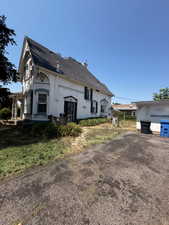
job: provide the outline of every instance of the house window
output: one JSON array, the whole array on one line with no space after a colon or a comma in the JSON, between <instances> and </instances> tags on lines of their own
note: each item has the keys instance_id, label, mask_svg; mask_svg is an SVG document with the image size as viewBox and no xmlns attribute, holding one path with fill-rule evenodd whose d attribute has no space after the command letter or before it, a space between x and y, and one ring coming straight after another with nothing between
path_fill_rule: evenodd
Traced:
<instances>
[{"instance_id":1,"label":"house window","mask_svg":"<svg viewBox=\"0 0 169 225\"><path fill-rule=\"evenodd\" d=\"M91 101L91 113L93 113L97 114L98 110L98 105L97 101Z\"/></svg>"},{"instance_id":2,"label":"house window","mask_svg":"<svg viewBox=\"0 0 169 225\"><path fill-rule=\"evenodd\" d=\"M106 105L101 105L101 113L105 113L106 111Z\"/></svg>"},{"instance_id":3,"label":"house window","mask_svg":"<svg viewBox=\"0 0 169 225\"><path fill-rule=\"evenodd\" d=\"M42 114L46 114L47 112L47 94L41 93L39 93L38 98L38 113Z\"/></svg>"},{"instance_id":4,"label":"house window","mask_svg":"<svg viewBox=\"0 0 169 225\"><path fill-rule=\"evenodd\" d=\"M90 88L86 87L84 89L84 99L89 100L89 89Z\"/></svg>"},{"instance_id":5,"label":"house window","mask_svg":"<svg viewBox=\"0 0 169 225\"><path fill-rule=\"evenodd\" d=\"M27 63L24 67L24 71L25 73L28 69L28 65Z\"/></svg>"},{"instance_id":6,"label":"house window","mask_svg":"<svg viewBox=\"0 0 169 225\"><path fill-rule=\"evenodd\" d=\"M107 111L108 101L106 99L102 99L100 102L101 106L100 107L100 112L102 113L106 113Z\"/></svg>"},{"instance_id":7,"label":"house window","mask_svg":"<svg viewBox=\"0 0 169 225\"><path fill-rule=\"evenodd\" d=\"M49 79L48 78L44 73L40 72L37 76L36 78L36 82L39 83L44 83L49 84Z\"/></svg>"},{"instance_id":8,"label":"house window","mask_svg":"<svg viewBox=\"0 0 169 225\"><path fill-rule=\"evenodd\" d=\"M84 98L87 100L91 100L92 102L93 96L93 89L89 89L88 87L85 87L84 92Z\"/></svg>"}]
</instances>

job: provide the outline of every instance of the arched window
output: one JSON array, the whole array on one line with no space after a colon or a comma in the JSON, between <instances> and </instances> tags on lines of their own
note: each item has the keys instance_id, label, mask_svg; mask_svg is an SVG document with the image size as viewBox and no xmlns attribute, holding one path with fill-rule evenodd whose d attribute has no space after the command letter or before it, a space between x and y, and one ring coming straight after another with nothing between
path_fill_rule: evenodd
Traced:
<instances>
[{"instance_id":1,"label":"arched window","mask_svg":"<svg viewBox=\"0 0 169 225\"><path fill-rule=\"evenodd\" d=\"M47 76L48 75L43 74L45 73L40 72L37 76L36 79L37 84L38 83L42 83L49 84L49 80Z\"/></svg>"},{"instance_id":2,"label":"arched window","mask_svg":"<svg viewBox=\"0 0 169 225\"><path fill-rule=\"evenodd\" d=\"M108 101L106 99L102 99L100 102L101 106L100 110L102 114L103 113L106 113L107 109Z\"/></svg>"}]
</instances>

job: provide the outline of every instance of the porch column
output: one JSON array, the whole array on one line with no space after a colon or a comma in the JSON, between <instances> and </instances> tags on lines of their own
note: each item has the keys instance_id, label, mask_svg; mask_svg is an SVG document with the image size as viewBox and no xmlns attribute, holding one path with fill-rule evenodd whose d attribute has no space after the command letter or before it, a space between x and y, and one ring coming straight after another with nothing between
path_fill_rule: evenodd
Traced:
<instances>
[{"instance_id":1,"label":"porch column","mask_svg":"<svg viewBox=\"0 0 169 225\"><path fill-rule=\"evenodd\" d=\"M14 118L16 121L17 117L17 101L15 97L14 111Z\"/></svg>"}]
</instances>

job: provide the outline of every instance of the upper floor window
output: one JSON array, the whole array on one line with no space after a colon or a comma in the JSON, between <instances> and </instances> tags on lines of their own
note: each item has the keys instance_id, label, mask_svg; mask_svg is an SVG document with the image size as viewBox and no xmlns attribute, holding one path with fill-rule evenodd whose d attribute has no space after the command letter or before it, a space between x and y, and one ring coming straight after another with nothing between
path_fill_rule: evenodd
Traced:
<instances>
[{"instance_id":1,"label":"upper floor window","mask_svg":"<svg viewBox=\"0 0 169 225\"><path fill-rule=\"evenodd\" d=\"M24 68L25 73L28 69L28 65L27 63L24 67Z\"/></svg>"},{"instance_id":2,"label":"upper floor window","mask_svg":"<svg viewBox=\"0 0 169 225\"><path fill-rule=\"evenodd\" d=\"M37 76L36 78L36 82L41 83L49 83L49 79L48 78L44 73L40 72Z\"/></svg>"},{"instance_id":3,"label":"upper floor window","mask_svg":"<svg viewBox=\"0 0 169 225\"><path fill-rule=\"evenodd\" d=\"M84 89L84 98L87 100L89 100L89 89L90 88L86 87Z\"/></svg>"},{"instance_id":4,"label":"upper floor window","mask_svg":"<svg viewBox=\"0 0 169 225\"><path fill-rule=\"evenodd\" d=\"M93 90L88 88L89 87L85 87L84 90L84 98L87 100L92 100L93 98Z\"/></svg>"}]
</instances>

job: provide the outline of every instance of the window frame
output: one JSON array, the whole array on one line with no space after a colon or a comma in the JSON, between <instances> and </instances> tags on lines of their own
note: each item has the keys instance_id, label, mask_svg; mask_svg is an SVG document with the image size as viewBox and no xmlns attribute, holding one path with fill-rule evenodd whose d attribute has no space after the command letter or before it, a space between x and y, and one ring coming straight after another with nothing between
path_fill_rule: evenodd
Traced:
<instances>
[{"instance_id":1,"label":"window frame","mask_svg":"<svg viewBox=\"0 0 169 225\"><path fill-rule=\"evenodd\" d=\"M100 102L100 113L103 114L107 113L107 111L108 101L106 99L102 99Z\"/></svg>"},{"instance_id":2,"label":"window frame","mask_svg":"<svg viewBox=\"0 0 169 225\"><path fill-rule=\"evenodd\" d=\"M48 94L45 92L38 92L37 99L37 114L46 115L47 115L48 109ZM45 95L46 97L46 101L44 102L39 102L39 96L41 95ZM39 105L46 105L46 110L44 112L39 110Z\"/></svg>"},{"instance_id":3,"label":"window frame","mask_svg":"<svg viewBox=\"0 0 169 225\"><path fill-rule=\"evenodd\" d=\"M92 102L93 98L93 89L92 88L88 88L86 85L84 88L84 99L87 100L91 100Z\"/></svg>"},{"instance_id":4,"label":"window frame","mask_svg":"<svg viewBox=\"0 0 169 225\"><path fill-rule=\"evenodd\" d=\"M90 95L89 88L85 86L84 89L84 99L86 100L90 100Z\"/></svg>"},{"instance_id":5,"label":"window frame","mask_svg":"<svg viewBox=\"0 0 169 225\"><path fill-rule=\"evenodd\" d=\"M101 113L106 113L106 106L107 105L101 104L100 108L101 107L100 109Z\"/></svg>"}]
</instances>

